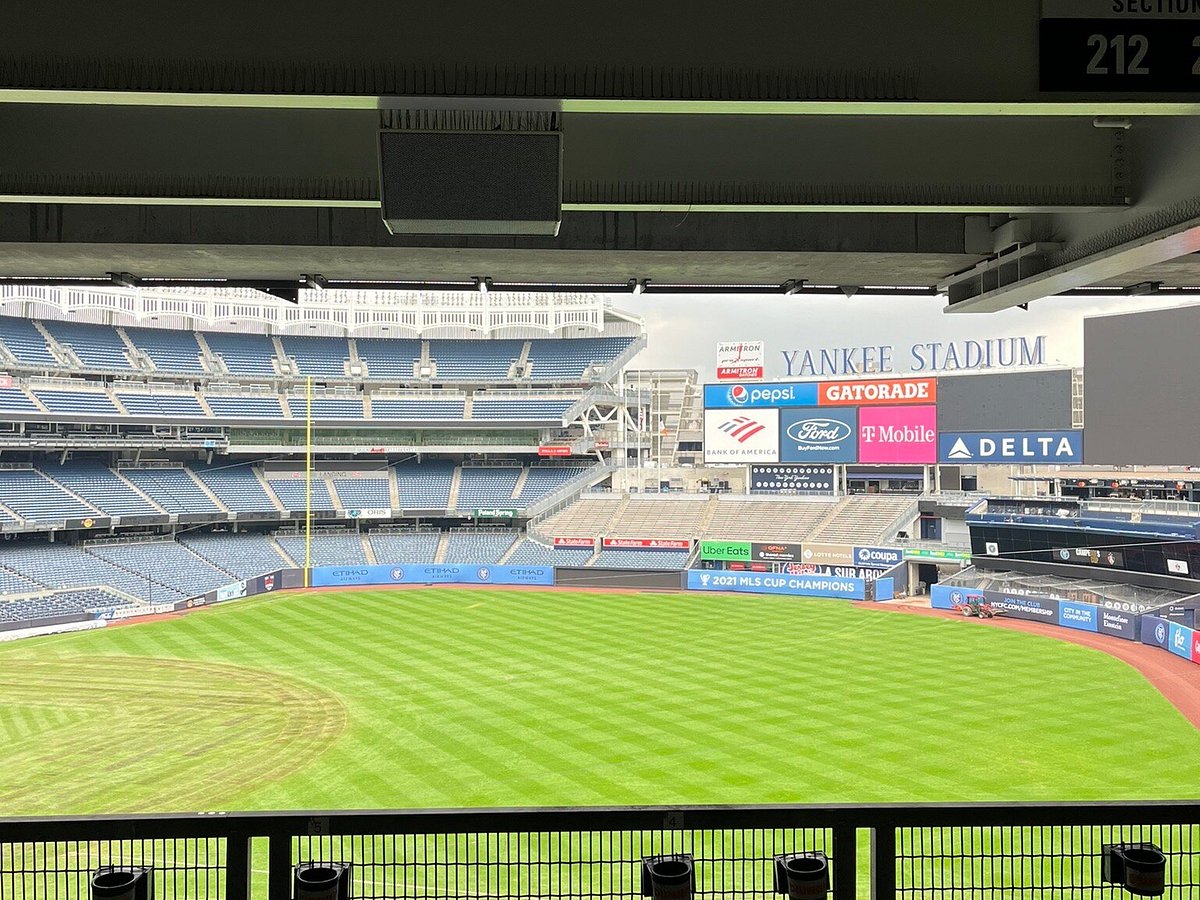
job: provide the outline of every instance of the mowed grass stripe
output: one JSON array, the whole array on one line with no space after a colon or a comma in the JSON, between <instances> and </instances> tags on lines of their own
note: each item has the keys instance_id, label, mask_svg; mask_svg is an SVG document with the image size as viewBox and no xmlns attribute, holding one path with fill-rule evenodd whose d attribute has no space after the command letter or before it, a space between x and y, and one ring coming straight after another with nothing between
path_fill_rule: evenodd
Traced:
<instances>
[{"instance_id":1,"label":"mowed grass stripe","mask_svg":"<svg viewBox=\"0 0 1200 900\"><path fill-rule=\"evenodd\" d=\"M841 602L780 598L435 589L273 595L147 624L0 646L0 670L46 659L82 666L111 657L144 659L138 677L152 681L165 660L212 666L213 679L245 678L251 687L278 678L335 701L346 722L334 738L316 746L281 735L252 750L253 784L180 757L170 769L171 792L107 783L108 809L166 809L180 798L202 797L199 808L298 808L1187 797L1200 759L1198 733L1132 669L1097 652L1036 636L952 621L903 616ZM73 760L97 778L120 757L132 720L101 736L96 717L80 716L80 693L47 684L36 713L0 697L0 735L29 734L14 777L41 771L36 756L52 752L49 739L100 749ZM164 691L139 720L168 736L221 710L188 709L186 688L174 700ZM6 813L49 811L18 792L0 807ZM1136 710L1137 728L1113 729L1113 707ZM58 796L53 812L95 811L100 800L90 797L86 811Z\"/></svg>"}]
</instances>

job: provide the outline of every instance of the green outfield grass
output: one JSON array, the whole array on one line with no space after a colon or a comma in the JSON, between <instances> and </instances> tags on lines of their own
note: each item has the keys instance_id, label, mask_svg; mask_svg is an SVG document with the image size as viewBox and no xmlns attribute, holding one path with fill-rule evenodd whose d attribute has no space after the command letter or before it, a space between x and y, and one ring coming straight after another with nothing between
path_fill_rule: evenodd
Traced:
<instances>
[{"instance_id":1,"label":"green outfield grass","mask_svg":"<svg viewBox=\"0 0 1200 900\"><path fill-rule=\"evenodd\" d=\"M417 589L273 595L152 623L0 645L0 814L257 809L776 802L1168 798L1193 797L1200 768L1200 734L1133 669L1099 652L986 624L904 615L838 601L728 596Z\"/></svg>"}]
</instances>

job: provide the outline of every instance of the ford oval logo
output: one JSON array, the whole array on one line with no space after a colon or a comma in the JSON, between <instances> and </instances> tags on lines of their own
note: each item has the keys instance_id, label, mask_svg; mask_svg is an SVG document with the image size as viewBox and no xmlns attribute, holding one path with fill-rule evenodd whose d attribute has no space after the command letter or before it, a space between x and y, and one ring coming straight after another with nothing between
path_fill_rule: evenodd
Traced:
<instances>
[{"instance_id":1,"label":"ford oval logo","mask_svg":"<svg viewBox=\"0 0 1200 900\"><path fill-rule=\"evenodd\" d=\"M799 444L814 444L825 445L838 443L849 438L852 433L852 429L847 423L833 419L812 418L796 422L787 427L787 434L791 439Z\"/></svg>"}]
</instances>

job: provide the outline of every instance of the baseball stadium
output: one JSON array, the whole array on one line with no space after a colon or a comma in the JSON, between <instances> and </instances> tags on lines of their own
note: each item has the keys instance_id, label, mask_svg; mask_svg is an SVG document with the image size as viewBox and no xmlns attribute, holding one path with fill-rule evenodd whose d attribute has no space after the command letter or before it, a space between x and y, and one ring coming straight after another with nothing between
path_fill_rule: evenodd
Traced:
<instances>
[{"instance_id":1,"label":"baseball stadium","mask_svg":"<svg viewBox=\"0 0 1200 900\"><path fill-rule=\"evenodd\" d=\"M594 5L406 4L162 7L134 4L13 10L0 65L0 900L1043 900L1200 899L1200 412L1193 361L1200 322L1200 11L1195 1L1023 0L973 7L933 2Z\"/></svg>"}]
</instances>

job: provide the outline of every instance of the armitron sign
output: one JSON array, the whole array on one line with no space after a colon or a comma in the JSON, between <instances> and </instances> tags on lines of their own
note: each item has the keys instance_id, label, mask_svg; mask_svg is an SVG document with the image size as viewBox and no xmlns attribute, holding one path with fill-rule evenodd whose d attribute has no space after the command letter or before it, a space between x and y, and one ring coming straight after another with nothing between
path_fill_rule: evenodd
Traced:
<instances>
[{"instance_id":1,"label":"armitron sign","mask_svg":"<svg viewBox=\"0 0 1200 900\"><path fill-rule=\"evenodd\" d=\"M718 344L717 351L716 373L719 381L729 381L761 379L764 375L764 342L760 340L744 342L722 342Z\"/></svg>"}]
</instances>

